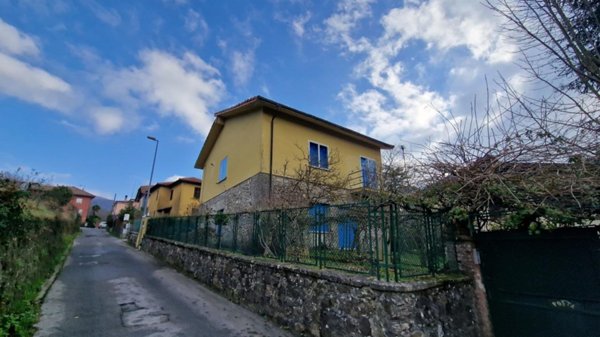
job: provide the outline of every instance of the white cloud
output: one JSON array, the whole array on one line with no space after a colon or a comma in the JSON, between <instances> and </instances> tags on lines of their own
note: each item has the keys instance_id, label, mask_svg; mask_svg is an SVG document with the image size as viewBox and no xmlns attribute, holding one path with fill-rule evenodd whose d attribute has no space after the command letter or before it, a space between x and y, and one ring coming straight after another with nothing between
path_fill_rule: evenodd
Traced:
<instances>
[{"instance_id":1,"label":"white cloud","mask_svg":"<svg viewBox=\"0 0 600 337\"><path fill-rule=\"evenodd\" d=\"M325 28L324 32L326 42L331 43L338 43L343 45L348 48L350 52L357 52L365 50L368 46L368 41L365 39L355 39L351 37L352 32L357 26L360 21L372 15L370 4L375 0L342 0L337 7L337 12L324 21Z\"/></svg>"},{"instance_id":2,"label":"white cloud","mask_svg":"<svg viewBox=\"0 0 600 337\"><path fill-rule=\"evenodd\" d=\"M297 17L293 19L292 19L291 23L292 29L296 36L300 38L304 37L306 23L309 21L312 15L308 10L306 13Z\"/></svg>"},{"instance_id":3,"label":"white cloud","mask_svg":"<svg viewBox=\"0 0 600 337\"><path fill-rule=\"evenodd\" d=\"M193 137L183 136L180 135L175 138L177 142L189 144L198 143L199 139Z\"/></svg>"},{"instance_id":4,"label":"white cloud","mask_svg":"<svg viewBox=\"0 0 600 337\"><path fill-rule=\"evenodd\" d=\"M209 113L209 109L221 100L225 91L225 85L221 80L219 71L194 54L189 52L180 57L158 50L145 50L140 53L141 66L115 70L107 72L104 76L103 83L105 95L110 98L134 110L146 106L153 107L158 114L164 117L173 116L179 118L197 132L204 135L208 133L213 117Z\"/></svg>"},{"instance_id":5,"label":"white cloud","mask_svg":"<svg viewBox=\"0 0 600 337\"><path fill-rule=\"evenodd\" d=\"M63 112L69 112L75 104L72 86L60 78L47 72L44 70L30 65L3 53L0 53L0 93L10 96L48 108Z\"/></svg>"},{"instance_id":6,"label":"white cloud","mask_svg":"<svg viewBox=\"0 0 600 337\"><path fill-rule=\"evenodd\" d=\"M254 53L254 49L250 49L244 53L239 51L234 51L231 57L232 59L232 73L234 78L234 82L236 86L240 87L248 83L253 74L254 70L254 64L255 58Z\"/></svg>"},{"instance_id":7,"label":"white cloud","mask_svg":"<svg viewBox=\"0 0 600 337\"><path fill-rule=\"evenodd\" d=\"M93 0L89 0L85 2L92 11L96 17L105 23L113 27L118 26L121 22L121 17L118 12L114 9L108 9L101 5L97 2Z\"/></svg>"},{"instance_id":8,"label":"white cloud","mask_svg":"<svg viewBox=\"0 0 600 337\"><path fill-rule=\"evenodd\" d=\"M323 22L324 42L340 46L342 54L349 52L363 57L354 68L355 80L344 87L338 97L350 112L348 122L353 128L392 143L408 140L423 143L441 138L446 130L444 121L451 118L462 119L460 114L469 113L469 105L475 92L480 94L483 87L484 75L490 71L493 75L498 69L507 70L511 74L516 73L510 62L513 58L515 48L498 32L499 20L483 5L469 1L432 0L423 2L413 1L405 2L404 7L392 9L378 21L382 30L377 36L360 36L360 23L373 15L368 1L356 2L343 1L332 15ZM408 42L412 40L423 41L430 56L429 63L410 64L415 77L410 77L406 70L408 60L400 53L410 48L420 48ZM459 59L453 58L444 58L444 54L455 47L462 47L469 51L468 55ZM431 73L432 63L442 63L451 69L448 73ZM432 89L422 81L434 78L437 82ZM453 118L454 110L459 110L459 114Z\"/></svg>"},{"instance_id":9,"label":"white cloud","mask_svg":"<svg viewBox=\"0 0 600 337\"><path fill-rule=\"evenodd\" d=\"M194 32L198 30L206 31L208 28L208 26L206 22L200 14L192 9L189 9L186 16L184 20L184 26L188 32Z\"/></svg>"},{"instance_id":10,"label":"white cloud","mask_svg":"<svg viewBox=\"0 0 600 337\"><path fill-rule=\"evenodd\" d=\"M168 177L165 179L165 182L173 182L181 178L185 178L185 176L177 175L173 175Z\"/></svg>"},{"instance_id":11,"label":"white cloud","mask_svg":"<svg viewBox=\"0 0 600 337\"><path fill-rule=\"evenodd\" d=\"M448 110L453 104L453 96L447 99L434 92L410 82L402 82L397 86L397 91L391 92L379 89L370 89L359 93L353 85L346 86L339 96L343 103L352 113L353 127L358 127L360 131L366 132L375 137L393 143L398 143L405 139L411 139L415 141L424 141L438 137L438 133L443 130L444 119L448 117Z\"/></svg>"},{"instance_id":12,"label":"white cloud","mask_svg":"<svg viewBox=\"0 0 600 337\"><path fill-rule=\"evenodd\" d=\"M204 19L201 14L191 9L189 9L184 19L184 28L192 35L191 39L200 45L202 45L208 36L209 32L209 27L207 23Z\"/></svg>"},{"instance_id":13,"label":"white cloud","mask_svg":"<svg viewBox=\"0 0 600 337\"><path fill-rule=\"evenodd\" d=\"M14 55L30 55L37 56L40 51L37 44L33 38L17 30L15 27L8 24L0 18L0 51Z\"/></svg>"},{"instance_id":14,"label":"white cloud","mask_svg":"<svg viewBox=\"0 0 600 337\"><path fill-rule=\"evenodd\" d=\"M399 39L404 42L413 39L419 39L425 41L430 48L435 47L442 51L448 50L455 47L465 47L472 53L475 58L484 60L491 63L503 63L512 61L516 50L515 46L509 43L504 35L497 32L501 20L482 4L469 1L441 0L433 0L423 3L418 6L408 6L401 8L392 9L381 21L385 31L385 39Z\"/></svg>"},{"instance_id":15,"label":"white cloud","mask_svg":"<svg viewBox=\"0 0 600 337\"><path fill-rule=\"evenodd\" d=\"M122 129L125 125L125 120L122 112L116 108L103 107L97 108L91 110L91 115L95 123L96 129L98 133L105 135L114 133Z\"/></svg>"}]
</instances>

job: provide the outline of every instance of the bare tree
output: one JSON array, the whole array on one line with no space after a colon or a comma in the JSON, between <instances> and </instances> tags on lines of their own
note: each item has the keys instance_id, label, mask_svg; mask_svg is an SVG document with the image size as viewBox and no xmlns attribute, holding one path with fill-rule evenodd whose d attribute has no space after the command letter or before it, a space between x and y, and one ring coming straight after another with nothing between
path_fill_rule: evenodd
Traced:
<instances>
[{"instance_id":1,"label":"bare tree","mask_svg":"<svg viewBox=\"0 0 600 337\"><path fill-rule=\"evenodd\" d=\"M308 154L299 146L297 146L300 154L291 161L287 161L283 166L282 170L277 172L274 180L273 189L268 207L274 208L307 206L320 203L337 203L347 201L349 197L348 190L351 185L352 177L341 169L341 161L339 153L334 149L329 153L328 162L328 167L325 169L310 165L310 159Z\"/></svg>"},{"instance_id":2,"label":"bare tree","mask_svg":"<svg viewBox=\"0 0 600 337\"><path fill-rule=\"evenodd\" d=\"M500 85L502 90L507 98L499 108L499 112L506 111L523 123L522 127L536 135L545 137L553 151L579 154L589 157L598 157L600 133L600 2L588 0L525 0L521 1L497 0L487 0L487 6L506 19L503 30L520 48L520 66L528 72L533 80L550 90L552 94L545 97L529 97L514 89L506 80L502 79Z\"/></svg>"},{"instance_id":3,"label":"bare tree","mask_svg":"<svg viewBox=\"0 0 600 337\"><path fill-rule=\"evenodd\" d=\"M498 84L499 93L491 102L489 91L483 111L477 105L477 98L473 101L471 113L466 119L450 118L446 121L449 132L448 140L431 145L426 157L424 177L428 183L426 188L419 191L419 201L426 207L449 210L458 218L464 218L470 212L501 210L512 212L512 218L505 223L519 227L537 227L543 222L559 225L581 222L583 218L594 218L600 202L600 2L585 0L487 0L487 6L507 20L503 30L520 48L520 64L540 87L545 88L546 96L528 96L517 90L503 77Z\"/></svg>"},{"instance_id":4,"label":"bare tree","mask_svg":"<svg viewBox=\"0 0 600 337\"><path fill-rule=\"evenodd\" d=\"M564 89L563 93L569 90L574 90L584 93L589 93L599 99L600 81L600 2L591 0L524 0L520 1L502 0L486 0L486 5L507 20L504 29L520 47L524 67L534 76L549 85L558 89ZM557 85L555 81L558 76L561 80L562 86Z\"/></svg>"}]
</instances>

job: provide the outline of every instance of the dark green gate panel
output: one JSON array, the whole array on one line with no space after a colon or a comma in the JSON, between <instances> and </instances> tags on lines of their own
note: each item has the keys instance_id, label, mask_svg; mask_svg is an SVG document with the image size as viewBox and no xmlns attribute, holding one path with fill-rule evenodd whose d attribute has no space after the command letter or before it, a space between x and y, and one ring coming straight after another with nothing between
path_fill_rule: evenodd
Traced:
<instances>
[{"instance_id":1,"label":"dark green gate panel","mask_svg":"<svg viewBox=\"0 0 600 337\"><path fill-rule=\"evenodd\" d=\"M481 266L496 337L533 337L562 336L567 337L578 336L587 337L600 336L600 228L565 228L538 235L530 235L526 232L486 232L477 234L476 240L481 259Z\"/></svg>"}]
</instances>

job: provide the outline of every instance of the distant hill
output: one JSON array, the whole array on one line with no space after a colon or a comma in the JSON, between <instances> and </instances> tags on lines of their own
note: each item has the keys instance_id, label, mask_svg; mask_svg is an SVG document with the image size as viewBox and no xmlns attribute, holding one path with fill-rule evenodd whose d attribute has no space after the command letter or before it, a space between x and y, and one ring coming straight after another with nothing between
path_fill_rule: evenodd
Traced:
<instances>
[{"instance_id":1,"label":"distant hill","mask_svg":"<svg viewBox=\"0 0 600 337\"><path fill-rule=\"evenodd\" d=\"M98 214L102 220L103 221L105 220L108 214L110 214L111 210L112 210L113 200L105 198L98 196L96 196L91 202L91 206L89 212L91 215L91 207L95 205L97 205L101 208Z\"/></svg>"}]
</instances>

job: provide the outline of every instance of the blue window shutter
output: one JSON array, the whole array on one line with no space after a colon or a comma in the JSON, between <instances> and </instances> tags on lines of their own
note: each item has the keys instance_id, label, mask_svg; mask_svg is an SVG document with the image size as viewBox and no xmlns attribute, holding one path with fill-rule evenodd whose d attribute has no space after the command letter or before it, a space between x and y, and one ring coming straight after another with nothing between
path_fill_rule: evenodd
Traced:
<instances>
[{"instance_id":1,"label":"blue window shutter","mask_svg":"<svg viewBox=\"0 0 600 337\"><path fill-rule=\"evenodd\" d=\"M326 169L328 169L328 148L325 146L321 145L319 148L319 167Z\"/></svg>"},{"instance_id":2,"label":"blue window shutter","mask_svg":"<svg viewBox=\"0 0 600 337\"><path fill-rule=\"evenodd\" d=\"M311 142L309 144L309 164L312 166L318 167L319 165L319 148L318 144Z\"/></svg>"},{"instance_id":3,"label":"blue window shutter","mask_svg":"<svg viewBox=\"0 0 600 337\"><path fill-rule=\"evenodd\" d=\"M218 180L219 182L226 179L227 177L228 159L228 157L225 157L221 162L219 168L219 176Z\"/></svg>"}]
</instances>

